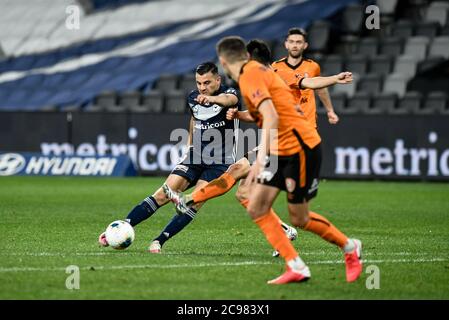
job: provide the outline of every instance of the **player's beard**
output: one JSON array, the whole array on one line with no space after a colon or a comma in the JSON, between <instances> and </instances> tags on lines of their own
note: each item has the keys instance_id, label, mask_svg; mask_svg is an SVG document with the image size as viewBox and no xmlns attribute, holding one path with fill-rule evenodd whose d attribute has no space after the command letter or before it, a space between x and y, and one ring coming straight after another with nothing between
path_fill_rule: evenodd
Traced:
<instances>
[{"instance_id":1,"label":"player's beard","mask_svg":"<svg viewBox=\"0 0 449 320\"><path fill-rule=\"evenodd\" d=\"M295 59L297 59L301 57L303 52L304 51L298 51L295 53L291 52L293 51L288 51L289 56Z\"/></svg>"}]
</instances>

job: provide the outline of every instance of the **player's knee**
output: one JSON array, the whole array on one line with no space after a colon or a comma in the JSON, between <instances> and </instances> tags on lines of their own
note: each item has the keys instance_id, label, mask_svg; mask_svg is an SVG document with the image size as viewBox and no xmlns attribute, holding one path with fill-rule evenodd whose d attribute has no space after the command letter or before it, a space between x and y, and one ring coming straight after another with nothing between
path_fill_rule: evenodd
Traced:
<instances>
[{"instance_id":1,"label":"player's knee","mask_svg":"<svg viewBox=\"0 0 449 320\"><path fill-rule=\"evenodd\" d=\"M250 202L250 203L247 208L247 211L250 216L253 220L262 216L268 213L270 209L270 207L268 203L260 202L261 203L257 203L255 200L254 202Z\"/></svg>"},{"instance_id":2,"label":"player's knee","mask_svg":"<svg viewBox=\"0 0 449 320\"><path fill-rule=\"evenodd\" d=\"M162 205L166 204L169 200L166 196L162 189L160 188L152 195L153 197L156 201L159 206Z\"/></svg>"},{"instance_id":3,"label":"player's knee","mask_svg":"<svg viewBox=\"0 0 449 320\"><path fill-rule=\"evenodd\" d=\"M293 226L301 228L304 228L307 224L309 221L309 216L307 215L294 215L290 216L290 220Z\"/></svg>"}]
</instances>

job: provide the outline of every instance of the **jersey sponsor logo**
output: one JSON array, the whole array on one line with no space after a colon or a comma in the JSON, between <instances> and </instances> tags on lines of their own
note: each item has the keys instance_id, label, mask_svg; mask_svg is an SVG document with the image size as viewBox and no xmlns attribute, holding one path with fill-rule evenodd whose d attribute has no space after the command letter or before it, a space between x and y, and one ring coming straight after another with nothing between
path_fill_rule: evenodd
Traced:
<instances>
[{"instance_id":1,"label":"jersey sponsor logo","mask_svg":"<svg viewBox=\"0 0 449 320\"><path fill-rule=\"evenodd\" d=\"M212 124L206 123L199 123L201 124L196 123L194 127L197 129L205 130L210 129L222 127L226 125L226 122L224 121L219 121L221 122L211 123Z\"/></svg>"},{"instance_id":2,"label":"jersey sponsor logo","mask_svg":"<svg viewBox=\"0 0 449 320\"><path fill-rule=\"evenodd\" d=\"M24 167L26 163L26 162L25 158L21 155L16 153L8 153L0 155L0 176L8 176L16 174L21 171Z\"/></svg>"}]
</instances>

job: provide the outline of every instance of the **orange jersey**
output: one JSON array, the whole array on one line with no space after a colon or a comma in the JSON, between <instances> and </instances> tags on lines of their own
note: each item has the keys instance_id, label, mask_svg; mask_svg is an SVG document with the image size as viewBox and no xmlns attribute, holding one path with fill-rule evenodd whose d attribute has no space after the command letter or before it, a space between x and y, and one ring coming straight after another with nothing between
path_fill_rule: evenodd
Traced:
<instances>
[{"instance_id":1,"label":"orange jersey","mask_svg":"<svg viewBox=\"0 0 449 320\"><path fill-rule=\"evenodd\" d=\"M290 65L287 61L287 57L283 59L273 62L272 66L274 70L287 84L293 91L297 102L300 104L300 107L307 119L311 123L316 127L317 126L316 115L316 106L314 90L312 89L299 89L298 85L299 79L303 78L320 76L320 65L312 60L303 58L299 64L295 66Z\"/></svg>"},{"instance_id":2,"label":"orange jersey","mask_svg":"<svg viewBox=\"0 0 449 320\"><path fill-rule=\"evenodd\" d=\"M277 155L286 156L294 154L301 150L301 146L298 137L311 149L320 143L321 139L315 127L306 120L305 116L296 111L295 107L297 104L293 92L279 76L271 69L255 61L251 61L243 66L239 79L239 84L242 96L252 117L255 119L260 128L263 121L262 116L258 111L259 106L265 99L271 99L279 117L278 126L278 135L270 148L270 152Z\"/></svg>"}]
</instances>

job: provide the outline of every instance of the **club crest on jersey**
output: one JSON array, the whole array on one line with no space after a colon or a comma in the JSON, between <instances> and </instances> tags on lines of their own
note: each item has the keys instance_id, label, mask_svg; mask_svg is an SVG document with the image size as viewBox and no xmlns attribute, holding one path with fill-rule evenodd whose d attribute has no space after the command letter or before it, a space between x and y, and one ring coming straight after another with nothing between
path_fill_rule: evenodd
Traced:
<instances>
[{"instance_id":1,"label":"club crest on jersey","mask_svg":"<svg viewBox=\"0 0 449 320\"><path fill-rule=\"evenodd\" d=\"M285 181L285 183L287 191L291 193L292 192L295 190L296 184L295 180L291 178L286 178Z\"/></svg>"},{"instance_id":2,"label":"club crest on jersey","mask_svg":"<svg viewBox=\"0 0 449 320\"><path fill-rule=\"evenodd\" d=\"M253 99L254 99L261 96L262 94L258 88L252 95Z\"/></svg>"},{"instance_id":3,"label":"club crest on jersey","mask_svg":"<svg viewBox=\"0 0 449 320\"><path fill-rule=\"evenodd\" d=\"M309 77L309 75L306 71L303 75L300 73L295 74L295 77L298 78L302 77L307 78Z\"/></svg>"}]
</instances>

